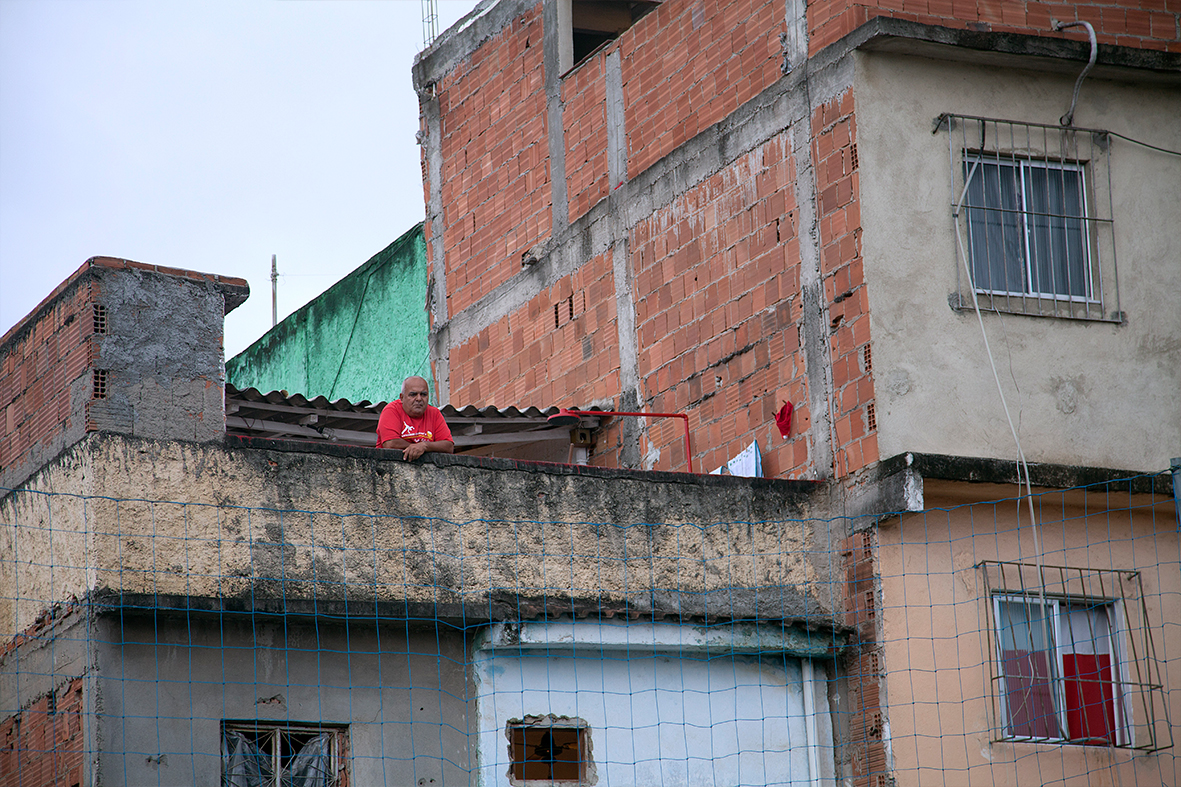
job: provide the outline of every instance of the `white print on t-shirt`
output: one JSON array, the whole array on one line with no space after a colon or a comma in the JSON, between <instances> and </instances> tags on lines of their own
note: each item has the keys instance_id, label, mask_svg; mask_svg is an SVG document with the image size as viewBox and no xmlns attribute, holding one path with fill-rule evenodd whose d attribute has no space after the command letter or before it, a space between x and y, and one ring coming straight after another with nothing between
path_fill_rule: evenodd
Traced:
<instances>
[{"instance_id":1,"label":"white print on t-shirt","mask_svg":"<svg viewBox=\"0 0 1181 787\"><path fill-rule=\"evenodd\" d=\"M411 442L419 442L423 441L430 442L434 434L428 430L421 432L410 424L404 424L401 436Z\"/></svg>"}]
</instances>

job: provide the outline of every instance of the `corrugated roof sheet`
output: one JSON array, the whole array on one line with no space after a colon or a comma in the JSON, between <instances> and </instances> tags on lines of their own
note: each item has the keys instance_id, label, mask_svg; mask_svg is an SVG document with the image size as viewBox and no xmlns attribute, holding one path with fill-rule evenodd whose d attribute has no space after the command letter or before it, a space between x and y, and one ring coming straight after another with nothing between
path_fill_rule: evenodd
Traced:
<instances>
[{"instance_id":1,"label":"corrugated roof sheet","mask_svg":"<svg viewBox=\"0 0 1181 787\"><path fill-rule=\"evenodd\" d=\"M261 392L254 388L240 390L227 383L226 390L227 433L255 437L323 442L370 447L375 446L377 421L387 402L371 403L366 400L354 403L342 398L332 402L322 395L310 400L301 394L290 395L283 391ZM543 409L531 406L524 409L466 406L459 409L447 404L440 410L453 433L457 453L472 452L499 444L521 445L554 440L570 440L571 427L552 427L547 419L560 411L556 406ZM592 429L598 426L601 419L590 411L583 411L578 428Z\"/></svg>"}]
</instances>

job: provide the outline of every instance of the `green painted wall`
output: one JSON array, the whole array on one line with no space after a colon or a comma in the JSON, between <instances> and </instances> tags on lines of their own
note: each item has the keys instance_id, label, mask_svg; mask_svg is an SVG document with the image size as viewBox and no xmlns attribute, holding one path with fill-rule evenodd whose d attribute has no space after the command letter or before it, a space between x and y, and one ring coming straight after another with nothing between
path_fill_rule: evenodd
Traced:
<instances>
[{"instance_id":1,"label":"green painted wall","mask_svg":"<svg viewBox=\"0 0 1181 787\"><path fill-rule=\"evenodd\" d=\"M284 390L311 398L322 395L332 399L383 401L397 397L403 379L413 373L430 379L425 303L427 276L423 227L420 223L308 304L286 318L246 350L226 362L227 380L238 389L253 387L261 391Z\"/></svg>"}]
</instances>

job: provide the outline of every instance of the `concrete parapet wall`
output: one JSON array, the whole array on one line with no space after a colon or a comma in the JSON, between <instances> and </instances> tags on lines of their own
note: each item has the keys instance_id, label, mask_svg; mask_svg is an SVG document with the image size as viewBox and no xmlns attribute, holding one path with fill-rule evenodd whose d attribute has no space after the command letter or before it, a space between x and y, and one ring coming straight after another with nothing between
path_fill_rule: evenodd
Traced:
<instances>
[{"instance_id":1,"label":"concrete parapet wall","mask_svg":"<svg viewBox=\"0 0 1181 787\"><path fill-rule=\"evenodd\" d=\"M839 616L842 589L835 575L843 520L828 519L826 487L816 483L632 472L444 456L410 464L377 449L312 449L296 444L264 443L280 450L263 450L240 440L230 445L143 439L93 434L0 503L7 560L0 579L0 627L18 632L55 601L88 595L121 599L174 597L176 604L212 608L315 610L385 607L394 614L480 620L587 614L780 619L831 629ZM77 495L52 494L55 489L81 490Z\"/></svg>"}]
</instances>

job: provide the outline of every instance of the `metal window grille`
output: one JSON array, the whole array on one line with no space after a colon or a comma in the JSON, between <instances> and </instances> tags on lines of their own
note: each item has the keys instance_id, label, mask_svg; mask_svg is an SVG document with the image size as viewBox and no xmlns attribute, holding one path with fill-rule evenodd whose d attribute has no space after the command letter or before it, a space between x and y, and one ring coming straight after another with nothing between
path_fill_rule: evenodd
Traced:
<instances>
[{"instance_id":1,"label":"metal window grille","mask_svg":"<svg viewBox=\"0 0 1181 787\"><path fill-rule=\"evenodd\" d=\"M989 654L994 740L1059 742L1154 751L1172 746L1172 732L1167 717L1162 677L1139 572L987 561L977 564L983 574L989 609Z\"/></svg>"},{"instance_id":2,"label":"metal window grille","mask_svg":"<svg viewBox=\"0 0 1181 787\"><path fill-rule=\"evenodd\" d=\"M948 131L953 202L951 207L957 238L956 291L951 298L954 308L973 308L973 293L983 309L1037 316L1122 322L1118 293L1107 132L947 114L940 117L935 128Z\"/></svg>"},{"instance_id":3,"label":"metal window grille","mask_svg":"<svg viewBox=\"0 0 1181 787\"><path fill-rule=\"evenodd\" d=\"M303 785L307 787L347 787L346 729L310 724L295 724L258 721L222 722L222 783L228 787L285 787L289 785Z\"/></svg>"}]
</instances>

